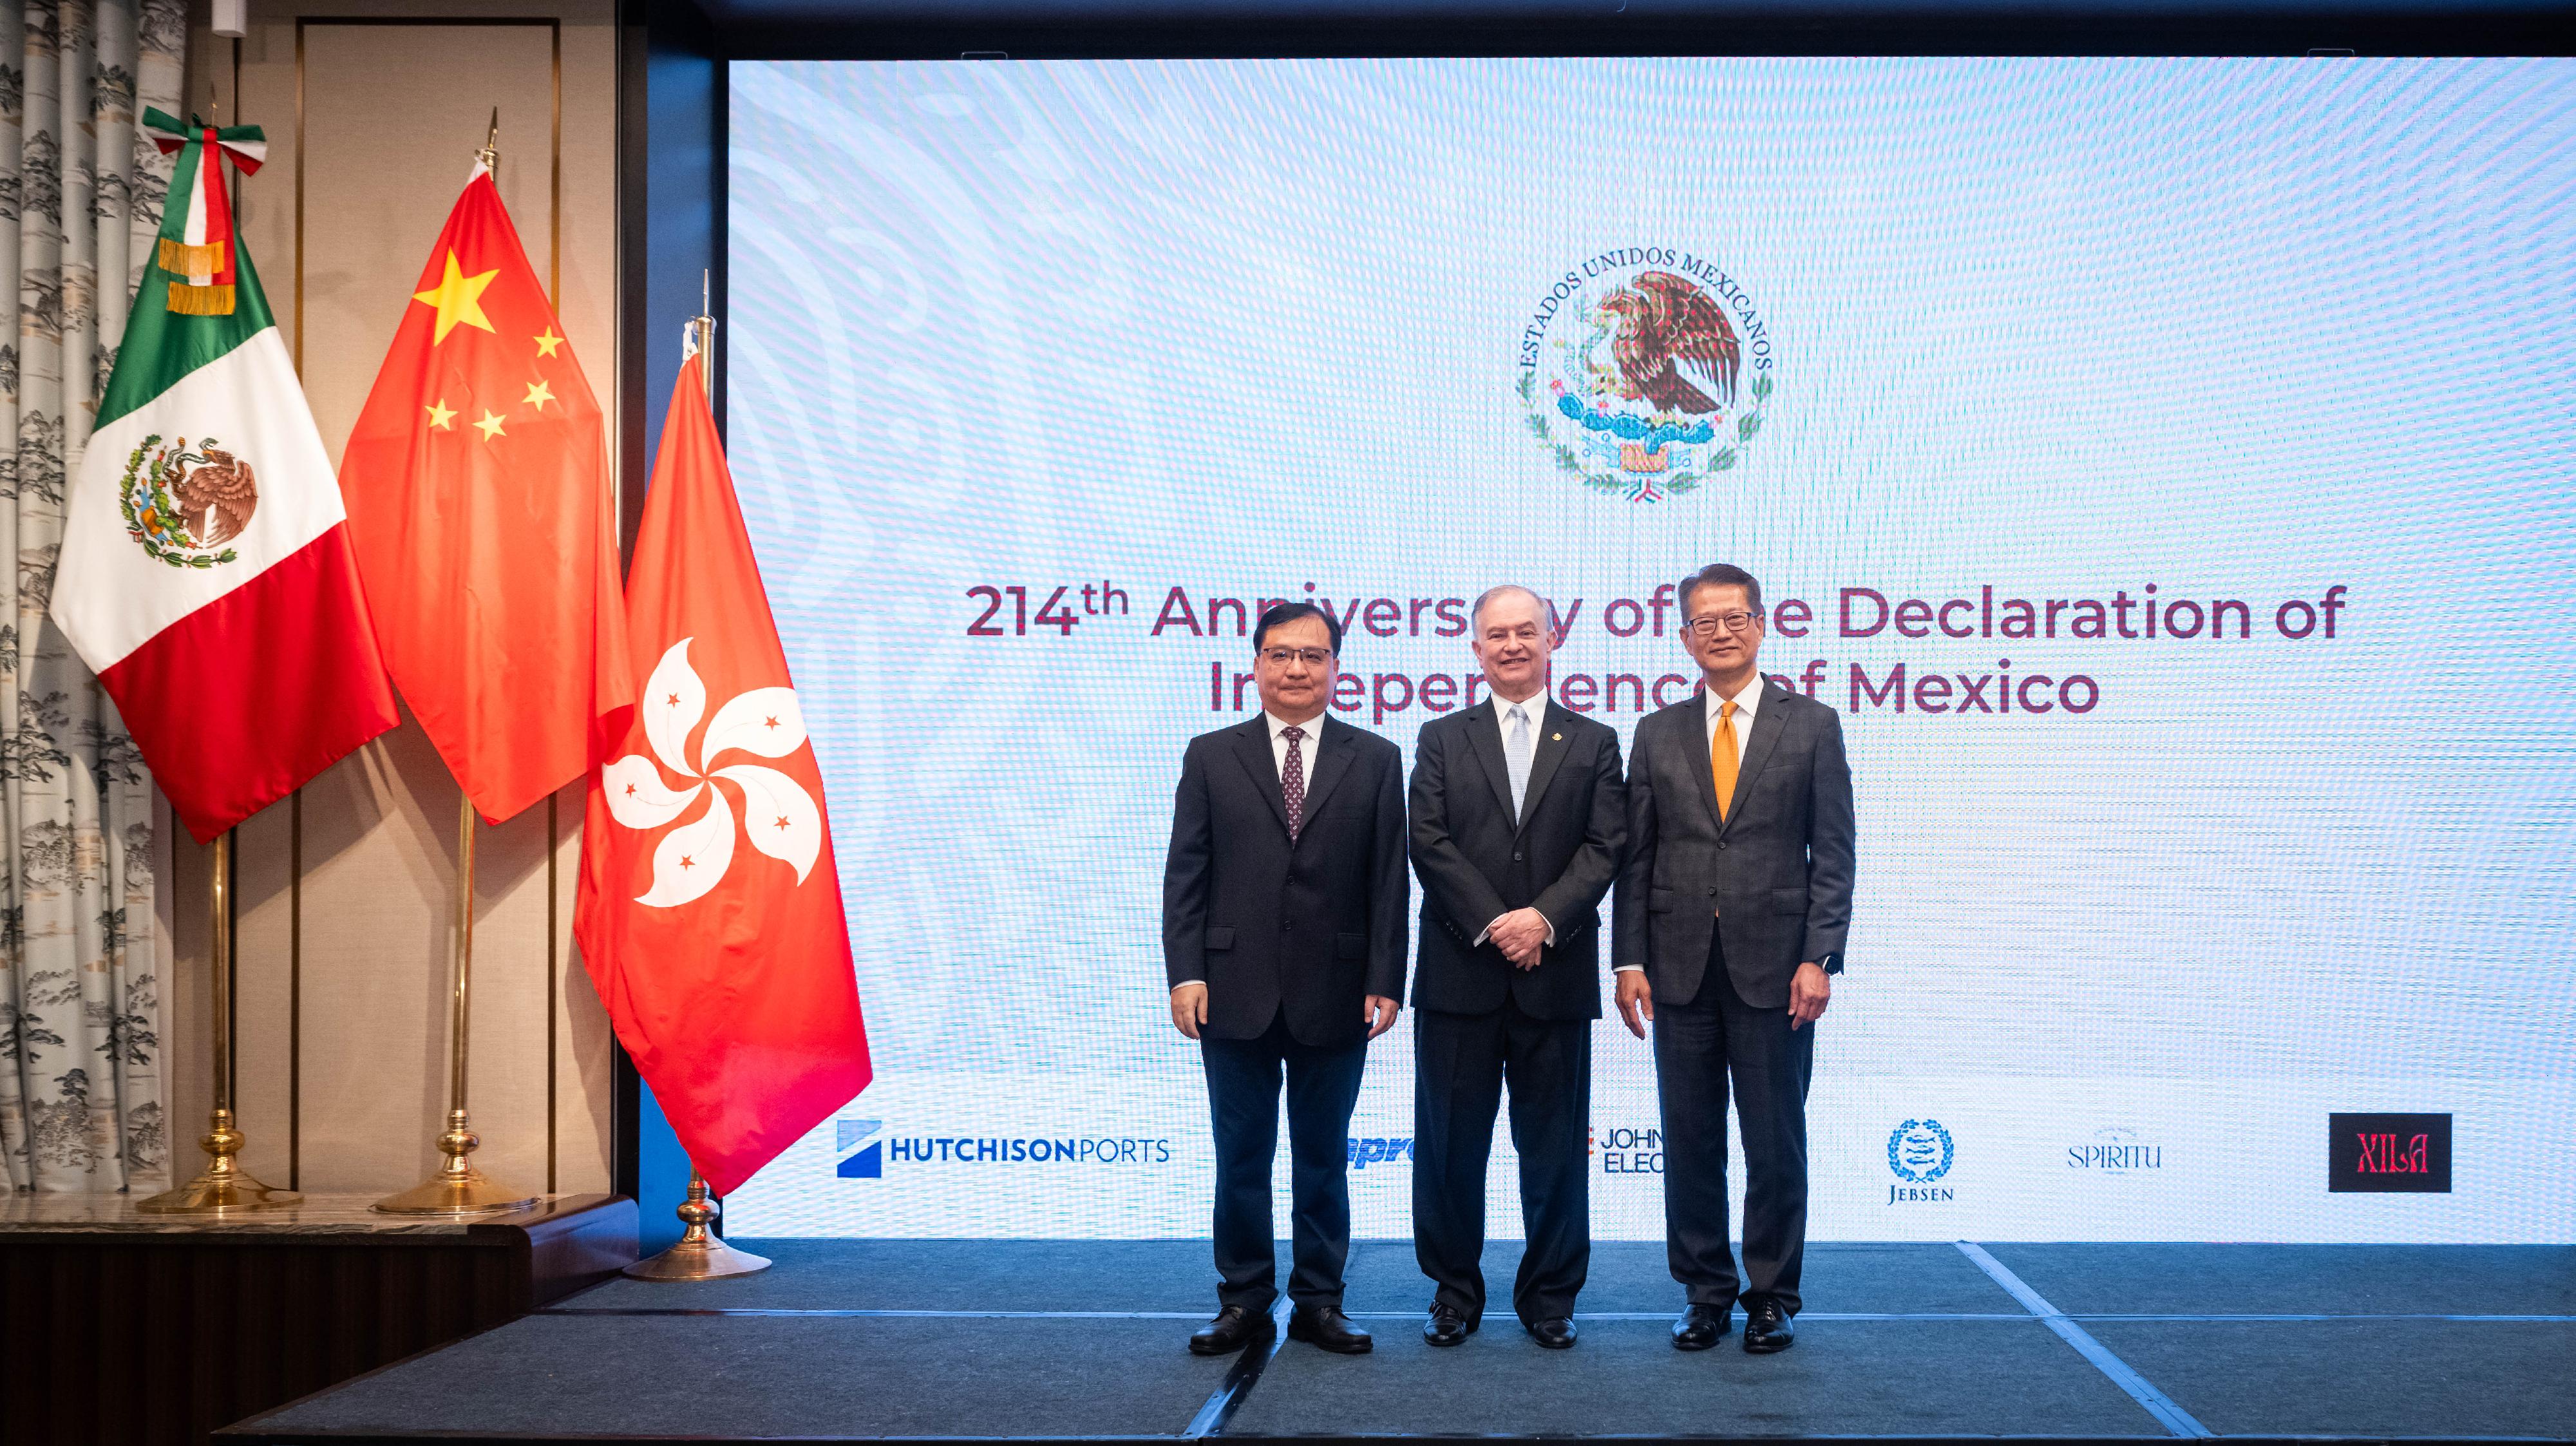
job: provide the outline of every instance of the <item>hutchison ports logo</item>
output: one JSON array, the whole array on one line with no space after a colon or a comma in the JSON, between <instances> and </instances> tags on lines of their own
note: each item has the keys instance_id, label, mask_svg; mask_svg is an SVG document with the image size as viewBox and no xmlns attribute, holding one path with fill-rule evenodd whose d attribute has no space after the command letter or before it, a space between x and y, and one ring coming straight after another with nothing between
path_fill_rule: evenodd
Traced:
<instances>
[{"instance_id":1,"label":"hutchison ports logo","mask_svg":"<svg viewBox=\"0 0 2576 1446\"><path fill-rule=\"evenodd\" d=\"M883 1126L880 1120L837 1119L835 1123L836 1150L840 1158L835 1174L841 1178L880 1179L883 1175L883 1141L875 1138Z\"/></svg>"}]
</instances>

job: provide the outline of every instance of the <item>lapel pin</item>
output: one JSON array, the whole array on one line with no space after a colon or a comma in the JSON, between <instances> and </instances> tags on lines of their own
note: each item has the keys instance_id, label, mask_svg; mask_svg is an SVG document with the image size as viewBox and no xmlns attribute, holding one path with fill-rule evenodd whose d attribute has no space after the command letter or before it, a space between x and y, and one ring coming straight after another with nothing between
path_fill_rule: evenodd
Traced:
<instances>
[{"instance_id":1,"label":"lapel pin","mask_svg":"<svg viewBox=\"0 0 2576 1446\"><path fill-rule=\"evenodd\" d=\"M1560 732L1551 734L1551 741L1561 741L1563 735Z\"/></svg>"}]
</instances>

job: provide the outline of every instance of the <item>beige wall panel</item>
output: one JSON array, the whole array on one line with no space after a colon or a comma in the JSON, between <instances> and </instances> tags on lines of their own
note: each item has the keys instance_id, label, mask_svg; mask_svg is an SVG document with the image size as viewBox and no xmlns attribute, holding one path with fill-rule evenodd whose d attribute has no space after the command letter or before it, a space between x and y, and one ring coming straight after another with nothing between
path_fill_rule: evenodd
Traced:
<instances>
[{"instance_id":1,"label":"beige wall panel","mask_svg":"<svg viewBox=\"0 0 2576 1446\"><path fill-rule=\"evenodd\" d=\"M537 271L556 282L564 329L614 423L615 41L610 4L408 4L362 1L315 7L327 19L303 24L285 7L259 7L240 45L193 32L191 96L213 84L225 116L265 126L272 163L239 188L240 223L283 331L299 350L308 396L329 451L339 454L495 104L503 110L498 183ZM245 824L237 844L238 1084L251 1169L272 1183L318 1192L390 1192L427 1176L446 1104L456 788L416 725L408 722L305 789L299 878L288 805ZM526 1189L603 1190L609 1182L610 1031L570 946L582 789L560 795L551 862L544 806L479 835L471 1104L485 1169ZM177 838L165 874L173 1100L184 1174L209 1104L206 931L208 852ZM432 21L395 25L330 23L358 18Z\"/></svg>"},{"instance_id":2,"label":"beige wall panel","mask_svg":"<svg viewBox=\"0 0 2576 1446\"><path fill-rule=\"evenodd\" d=\"M425 735L409 721L307 785L302 970L304 1053L299 1109L305 1190L389 1192L426 1177L437 1161L433 1146L446 1099L448 972L456 865L456 791Z\"/></svg>"}]
</instances>

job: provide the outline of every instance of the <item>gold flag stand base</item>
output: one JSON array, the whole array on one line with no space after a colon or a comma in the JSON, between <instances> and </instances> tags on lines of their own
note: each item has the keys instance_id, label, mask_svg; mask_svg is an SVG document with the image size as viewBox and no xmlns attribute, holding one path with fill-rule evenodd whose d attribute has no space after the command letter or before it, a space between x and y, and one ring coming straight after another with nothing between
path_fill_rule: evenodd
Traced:
<instances>
[{"instance_id":1,"label":"gold flag stand base","mask_svg":"<svg viewBox=\"0 0 2576 1446\"><path fill-rule=\"evenodd\" d=\"M238 1168L235 1158L245 1138L233 1125L229 1108L215 1109L211 1130L200 1142L211 1158L205 1170L187 1184L149 1197L134 1205L138 1213L156 1215L202 1214L299 1207L303 1198L298 1192L274 1189Z\"/></svg>"},{"instance_id":2,"label":"gold flag stand base","mask_svg":"<svg viewBox=\"0 0 2576 1446\"><path fill-rule=\"evenodd\" d=\"M456 1215L485 1213L523 1207L534 1203L537 1196L496 1182L471 1165L467 1157L479 1144L479 1138L467 1128L465 1111L451 1111L448 1131L437 1139L444 1157L438 1173L422 1184L374 1202L372 1209L381 1213L415 1215Z\"/></svg>"},{"instance_id":3,"label":"gold flag stand base","mask_svg":"<svg viewBox=\"0 0 2576 1446\"><path fill-rule=\"evenodd\" d=\"M698 1281L748 1275L769 1269L771 1260L730 1246L710 1230L718 1209L709 1202L706 1181L694 1172L685 1199L676 1212L686 1227L680 1241L660 1254L625 1268L623 1274L634 1279L665 1283Z\"/></svg>"}]
</instances>

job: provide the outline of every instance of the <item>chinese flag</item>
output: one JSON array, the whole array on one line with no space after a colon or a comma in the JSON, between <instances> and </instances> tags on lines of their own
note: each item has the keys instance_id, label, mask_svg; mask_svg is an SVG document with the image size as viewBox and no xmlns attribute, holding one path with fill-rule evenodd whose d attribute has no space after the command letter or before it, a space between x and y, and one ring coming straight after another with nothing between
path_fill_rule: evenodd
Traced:
<instances>
[{"instance_id":1,"label":"chinese flag","mask_svg":"<svg viewBox=\"0 0 2576 1446\"><path fill-rule=\"evenodd\" d=\"M597 721L634 698L618 593L616 533L603 417L485 167L477 164L436 243L345 452L340 475L351 538L386 665L402 695L482 817L499 823L587 772Z\"/></svg>"},{"instance_id":2,"label":"chinese flag","mask_svg":"<svg viewBox=\"0 0 2576 1446\"><path fill-rule=\"evenodd\" d=\"M683 365L662 435L626 593L635 671L649 674L636 707L622 718L587 810L575 930L587 966L621 1040L715 1194L728 1193L868 1085L872 1074L818 769L706 400L700 358Z\"/></svg>"}]
</instances>

